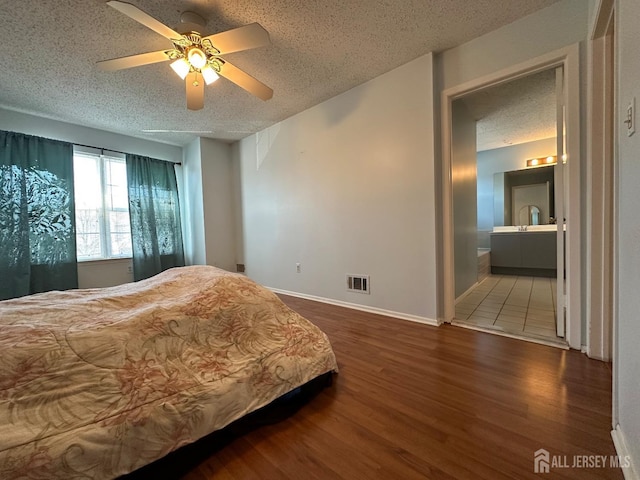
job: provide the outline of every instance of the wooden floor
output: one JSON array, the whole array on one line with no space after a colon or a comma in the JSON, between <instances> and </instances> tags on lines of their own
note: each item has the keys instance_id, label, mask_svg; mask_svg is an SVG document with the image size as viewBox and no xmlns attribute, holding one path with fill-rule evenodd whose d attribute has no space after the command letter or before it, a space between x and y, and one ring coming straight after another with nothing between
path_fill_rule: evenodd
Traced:
<instances>
[{"instance_id":1,"label":"wooden floor","mask_svg":"<svg viewBox=\"0 0 640 480\"><path fill-rule=\"evenodd\" d=\"M568 351L451 326L432 327L285 296L282 300L327 332L341 367L333 386L324 390L294 415L278 423L248 432L189 468L186 479L482 479L497 480L555 478L580 479L623 478L620 469L588 469L552 468L550 474L534 474L534 452L542 447L554 455L566 456L565 463L572 463L574 455L615 455L611 437L611 365L590 359L577 351Z\"/></svg>"}]
</instances>

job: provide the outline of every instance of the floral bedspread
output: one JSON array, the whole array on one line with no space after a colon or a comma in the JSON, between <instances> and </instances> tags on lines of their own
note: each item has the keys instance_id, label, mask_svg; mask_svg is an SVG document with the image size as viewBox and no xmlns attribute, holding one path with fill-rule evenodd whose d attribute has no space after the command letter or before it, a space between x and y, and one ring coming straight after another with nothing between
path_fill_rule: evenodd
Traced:
<instances>
[{"instance_id":1,"label":"floral bedspread","mask_svg":"<svg viewBox=\"0 0 640 480\"><path fill-rule=\"evenodd\" d=\"M224 426L323 373L338 369L327 335L282 303L276 295L245 277L208 266L173 268L149 279L112 288L51 292L0 302L0 478L66 479L79 478L112 478L137 469Z\"/></svg>"}]
</instances>

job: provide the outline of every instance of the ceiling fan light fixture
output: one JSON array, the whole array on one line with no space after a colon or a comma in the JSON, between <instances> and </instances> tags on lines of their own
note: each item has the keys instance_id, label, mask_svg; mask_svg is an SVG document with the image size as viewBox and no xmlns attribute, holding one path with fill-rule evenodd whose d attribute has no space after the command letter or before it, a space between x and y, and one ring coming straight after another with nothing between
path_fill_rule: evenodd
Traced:
<instances>
[{"instance_id":1,"label":"ceiling fan light fixture","mask_svg":"<svg viewBox=\"0 0 640 480\"><path fill-rule=\"evenodd\" d=\"M193 47L188 51L187 58L189 62L194 68L198 69L202 69L206 65L207 61L207 57L201 49L196 47Z\"/></svg>"},{"instance_id":2,"label":"ceiling fan light fixture","mask_svg":"<svg viewBox=\"0 0 640 480\"><path fill-rule=\"evenodd\" d=\"M185 58L180 58L170 64L171 67L181 79L185 79L187 75L190 71L191 67L189 63Z\"/></svg>"},{"instance_id":3,"label":"ceiling fan light fixture","mask_svg":"<svg viewBox=\"0 0 640 480\"><path fill-rule=\"evenodd\" d=\"M216 72L211 66L207 64L201 70L202 75L206 84L209 85L214 82L219 78L219 76Z\"/></svg>"}]
</instances>

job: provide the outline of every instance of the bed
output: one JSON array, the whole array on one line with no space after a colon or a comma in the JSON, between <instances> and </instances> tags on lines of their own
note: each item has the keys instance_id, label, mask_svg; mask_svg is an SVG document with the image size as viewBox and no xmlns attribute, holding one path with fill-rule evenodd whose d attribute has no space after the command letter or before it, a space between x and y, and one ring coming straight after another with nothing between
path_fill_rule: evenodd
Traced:
<instances>
[{"instance_id":1,"label":"bed","mask_svg":"<svg viewBox=\"0 0 640 480\"><path fill-rule=\"evenodd\" d=\"M51 292L0 302L0 478L42 479L113 478L135 470L252 412L319 376L338 369L327 335L282 303L277 296L244 276L205 266L173 268L147 280L109 288Z\"/></svg>"}]
</instances>

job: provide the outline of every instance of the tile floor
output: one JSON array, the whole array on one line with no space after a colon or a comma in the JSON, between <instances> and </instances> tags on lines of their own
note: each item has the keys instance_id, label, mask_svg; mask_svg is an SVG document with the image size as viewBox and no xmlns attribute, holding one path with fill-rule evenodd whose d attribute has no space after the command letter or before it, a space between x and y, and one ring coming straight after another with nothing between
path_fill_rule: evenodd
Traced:
<instances>
[{"instance_id":1,"label":"tile floor","mask_svg":"<svg viewBox=\"0 0 640 480\"><path fill-rule=\"evenodd\" d=\"M555 341L561 340L556 335L556 279L535 277L490 275L468 294L457 303L455 309L455 317L459 322L485 327L495 328L505 332Z\"/></svg>"}]
</instances>

